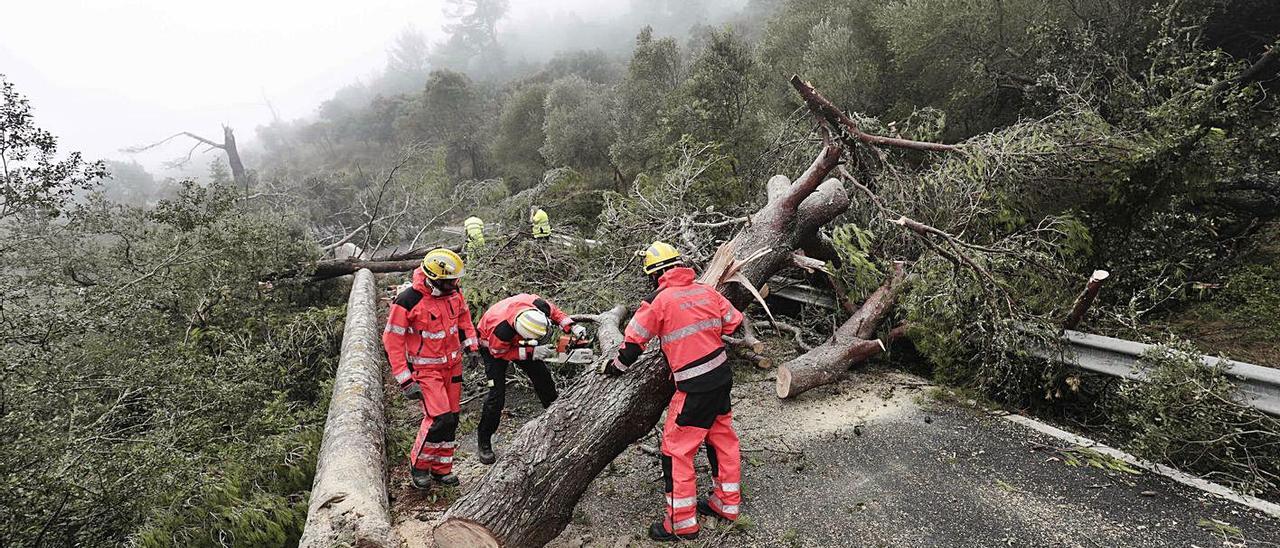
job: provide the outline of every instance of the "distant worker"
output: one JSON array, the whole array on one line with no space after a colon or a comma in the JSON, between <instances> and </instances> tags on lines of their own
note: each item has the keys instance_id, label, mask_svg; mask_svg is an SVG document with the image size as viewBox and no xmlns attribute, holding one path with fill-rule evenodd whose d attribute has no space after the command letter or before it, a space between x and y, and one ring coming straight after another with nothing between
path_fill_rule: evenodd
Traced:
<instances>
[{"instance_id":1,"label":"distant worker","mask_svg":"<svg viewBox=\"0 0 1280 548\"><path fill-rule=\"evenodd\" d=\"M536 206L532 206L530 218L532 235L534 239L542 239L550 237L551 233L551 226L547 213L542 209Z\"/></svg>"},{"instance_id":2,"label":"distant worker","mask_svg":"<svg viewBox=\"0 0 1280 548\"><path fill-rule=\"evenodd\" d=\"M554 335L551 331L553 323L579 340L586 339L586 329L574 323L570 317L552 303L534 294L519 294L499 301L483 314L478 325L481 352L489 387L477 431L480 462L491 465L496 459L492 446L492 436L497 430L505 403L505 386L508 367L512 362L529 377L536 395L545 409L558 397L554 381L544 360L558 355L556 346L552 344Z\"/></svg>"},{"instance_id":3,"label":"distant worker","mask_svg":"<svg viewBox=\"0 0 1280 548\"><path fill-rule=\"evenodd\" d=\"M465 298L459 291L459 281L464 273L463 261L455 252L441 248L430 251L424 258L420 268L414 270L412 285L400 292L391 305L383 336L383 341L394 377L405 397L420 401L424 413L420 427L409 456L413 486L420 489L428 489L432 480L447 485L458 485L458 479L451 471L459 416L463 360L463 351L478 352L478 339Z\"/></svg>"},{"instance_id":4,"label":"distant worker","mask_svg":"<svg viewBox=\"0 0 1280 548\"><path fill-rule=\"evenodd\" d=\"M657 542L696 538L699 530L697 513L733 521L739 516L740 496L740 457L739 440L732 426L731 399L732 374L721 337L735 331L743 320L742 314L713 287L696 283L694 270L683 265L679 252L668 244L658 241L651 244L644 253L643 269L657 289L643 301L625 330L625 339L618 356L605 367L604 372L613 375L622 374L638 359L651 339L659 339L676 387L667 412L661 447L667 506L665 518L651 526L648 536ZM708 498L699 501L693 460L700 446L705 443L713 481L713 490Z\"/></svg>"},{"instance_id":5,"label":"distant worker","mask_svg":"<svg viewBox=\"0 0 1280 548\"><path fill-rule=\"evenodd\" d=\"M469 253L473 252L485 245L484 232L484 223L479 217L473 216L464 220L463 224L467 240L464 249Z\"/></svg>"}]
</instances>

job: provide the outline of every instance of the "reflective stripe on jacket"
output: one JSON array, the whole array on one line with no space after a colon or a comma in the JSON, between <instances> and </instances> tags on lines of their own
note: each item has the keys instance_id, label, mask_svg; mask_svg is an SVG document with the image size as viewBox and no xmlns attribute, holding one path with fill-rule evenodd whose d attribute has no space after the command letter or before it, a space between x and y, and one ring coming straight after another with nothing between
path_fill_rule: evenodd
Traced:
<instances>
[{"instance_id":1,"label":"reflective stripe on jacket","mask_svg":"<svg viewBox=\"0 0 1280 548\"><path fill-rule=\"evenodd\" d=\"M625 330L625 342L639 345L642 349L653 337L659 340L678 389L688 392L702 392L720 387L732 380L732 373L728 367L724 367L727 357L721 336L734 332L743 320L742 314L724 297L712 287L694 282L694 271L686 266L669 269L659 280L659 289L642 303Z\"/></svg>"},{"instance_id":2,"label":"reflective stripe on jacket","mask_svg":"<svg viewBox=\"0 0 1280 548\"><path fill-rule=\"evenodd\" d=\"M383 336L383 342L394 377L399 384L410 381L414 368L437 369L461 364L463 348L474 350L478 348L478 337L465 298L460 292L436 296L426 282L425 276L420 268L414 270L412 286L402 291L391 304Z\"/></svg>"},{"instance_id":3,"label":"reflective stripe on jacket","mask_svg":"<svg viewBox=\"0 0 1280 548\"><path fill-rule=\"evenodd\" d=\"M519 344L519 337L514 328L515 317L523 311L536 308L542 311L552 322L568 332L574 322L570 317L552 303L534 294L519 294L499 301L489 308L482 316L477 326L481 345L487 347L491 355L498 359L510 361L520 361L532 359L532 346Z\"/></svg>"}]
</instances>

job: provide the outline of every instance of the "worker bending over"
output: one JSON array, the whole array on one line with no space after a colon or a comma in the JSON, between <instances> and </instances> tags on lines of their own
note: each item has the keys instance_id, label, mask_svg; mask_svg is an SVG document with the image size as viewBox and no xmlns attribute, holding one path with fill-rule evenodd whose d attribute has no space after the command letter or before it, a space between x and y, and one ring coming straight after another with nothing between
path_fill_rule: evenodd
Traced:
<instances>
[{"instance_id":1,"label":"worker bending over","mask_svg":"<svg viewBox=\"0 0 1280 548\"><path fill-rule=\"evenodd\" d=\"M661 447L667 506L665 518L650 527L649 537L659 542L696 538L699 530L697 513L735 521L739 514L740 494L740 459L739 440L732 426L731 400L732 372L721 337L735 331L742 321L743 315L713 287L696 283L694 270L683 265L679 252L671 246L659 241L650 245L644 253L643 269L658 289L643 301L625 330L625 339L618 356L605 367L604 373L622 374L639 358L650 339L658 338L675 382L675 392L668 406ZM713 478L713 488L708 498L698 500L693 458L704 442Z\"/></svg>"},{"instance_id":2,"label":"worker bending over","mask_svg":"<svg viewBox=\"0 0 1280 548\"><path fill-rule=\"evenodd\" d=\"M552 230L548 215L544 210L536 206L531 208L530 218L532 238L537 239L544 239L550 237Z\"/></svg>"},{"instance_id":3,"label":"worker bending over","mask_svg":"<svg viewBox=\"0 0 1280 548\"><path fill-rule=\"evenodd\" d=\"M422 402L423 418L409 456L413 486L422 489L429 487L432 479L445 485L456 485L459 479L451 472L455 449L463 370L463 351L476 352L478 348L477 334L465 299L459 290L459 281L464 273L463 261L455 252L441 248L430 251L424 258L420 267L414 271L412 285L400 292L390 306L383 341L394 377L405 397Z\"/></svg>"},{"instance_id":4,"label":"worker bending over","mask_svg":"<svg viewBox=\"0 0 1280 548\"><path fill-rule=\"evenodd\" d=\"M482 415L477 431L480 462L491 465L496 459L491 443L492 436L497 430L505 401L505 386L508 367L512 362L528 376L543 407L547 407L558 397L554 381L544 360L558 355L557 348L552 344L554 337L551 331L553 323L579 339L586 339L586 330L553 304L537 295L519 294L499 301L482 315L478 327L489 390L483 405Z\"/></svg>"},{"instance_id":5,"label":"worker bending over","mask_svg":"<svg viewBox=\"0 0 1280 548\"><path fill-rule=\"evenodd\" d=\"M478 249L485 245L484 232L484 222L478 217L472 216L464 220L463 224L466 237L464 249L468 254L473 253Z\"/></svg>"}]
</instances>

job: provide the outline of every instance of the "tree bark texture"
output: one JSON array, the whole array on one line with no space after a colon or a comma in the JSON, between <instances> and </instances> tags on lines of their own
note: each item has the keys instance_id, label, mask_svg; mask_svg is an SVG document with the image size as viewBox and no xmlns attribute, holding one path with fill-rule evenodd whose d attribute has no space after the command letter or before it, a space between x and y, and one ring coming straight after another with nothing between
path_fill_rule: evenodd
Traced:
<instances>
[{"instance_id":1,"label":"tree bark texture","mask_svg":"<svg viewBox=\"0 0 1280 548\"><path fill-rule=\"evenodd\" d=\"M362 270L356 273L349 298L340 359L337 369L304 530L299 546L321 548L343 545L393 548L401 545L390 524L385 451L385 428L383 374L386 364L380 337L382 331L377 318L377 287L373 272Z\"/></svg>"},{"instance_id":2,"label":"tree bark texture","mask_svg":"<svg viewBox=\"0 0 1280 548\"><path fill-rule=\"evenodd\" d=\"M632 443L646 434L658 420L674 391L669 369L655 344L623 376L615 378L587 372L542 415L521 428L509 448L469 492L453 504L434 531L434 540L440 548L487 546L526 547L542 546L556 537L569 524L574 508L594 478ZM734 260L714 273L710 267L703 278L720 281L727 268L735 270L745 282L758 286L782 268L792 264L791 255L806 238L847 209L850 201L841 183L824 178L836 165L841 153L838 147L826 147L808 170L793 184L784 177L775 177L769 184L769 201L725 247L736 260L756 257L743 265ZM730 283L719 288L742 310L754 297L743 285ZM605 347L601 360L612 359L617 347Z\"/></svg>"},{"instance_id":3,"label":"tree bark texture","mask_svg":"<svg viewBox=\"0 0 1280 548\"><path fill-rule=\"evenodd\" d=\"M321 261L317 262L311 277L312 282L353 274L361 270L368 270L374 273L408 272L421 265L421 258L391 261L346 259Z\"/></svg>"},{"instance_id":4,"label":"tree bark texture","mask_svg":"<svg viewBox=\"0 0 1280 548\"><path fill-rule=\"evenodd\" d=\"M863 361L884 351L885 343L873 337L878 326L896 301L904 279L903 263L895 263L890 279L868 297L861 307L824 343L779 367L776 378L776 393L779 398L791 398L810 389L834 382L853 364Z\"/></svg>"}]
</instances>

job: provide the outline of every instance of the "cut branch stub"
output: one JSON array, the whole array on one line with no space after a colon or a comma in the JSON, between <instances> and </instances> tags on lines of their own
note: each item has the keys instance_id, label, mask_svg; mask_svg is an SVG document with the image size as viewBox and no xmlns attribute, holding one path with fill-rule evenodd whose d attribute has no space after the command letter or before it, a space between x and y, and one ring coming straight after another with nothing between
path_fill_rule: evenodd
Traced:
<instances>
[{"instance_id":1,"label":"cut branch stub","mask_svg":"<svg viewBox=\"0 0 1280 548\"><path fill-rule=\"evenodd\" d=\"M1093 302L1096 298L1103 283L1109 276L1109 272L1104 270L1095 270L1087 282L1085 288L1077 298L1070 313L1064 322L1063 329L1073 329L1079 325Z\"/></svg>"},{"instance_id":2,"label":"cut branch stub","mask_svg":"<svg viewBox=\"0 0 1280 548\"><path fill-rule=\"evenodd\" d=\"M868 297L861 307L838 329L832 338L815 348L779 367L776 380L776 393L779 398L790 398L810 389L833 382L839 379L851 364L862 362L884 351L886 346L882 341L872 338L876 330L896 301L905 277L903 263L896 262L890 279Z\"/></svg>"}]
</instances>

